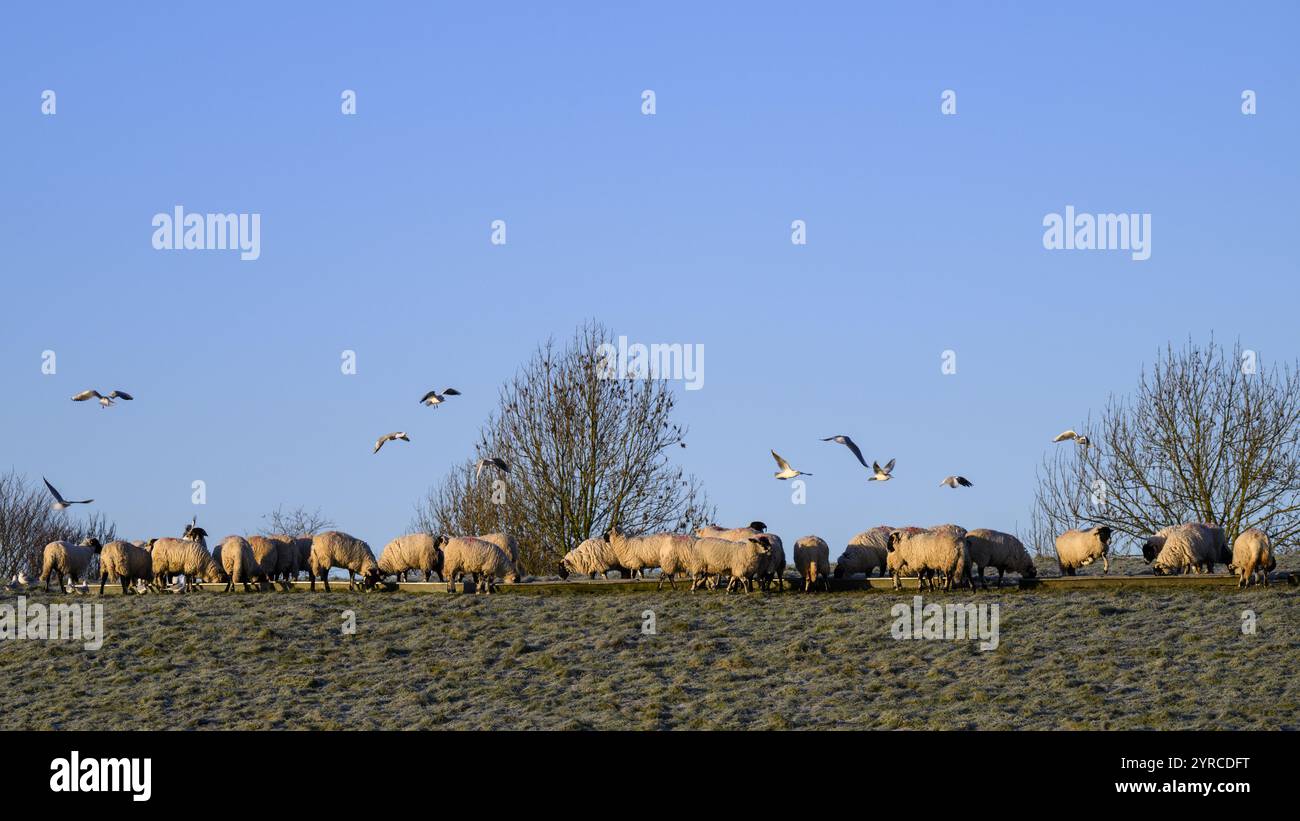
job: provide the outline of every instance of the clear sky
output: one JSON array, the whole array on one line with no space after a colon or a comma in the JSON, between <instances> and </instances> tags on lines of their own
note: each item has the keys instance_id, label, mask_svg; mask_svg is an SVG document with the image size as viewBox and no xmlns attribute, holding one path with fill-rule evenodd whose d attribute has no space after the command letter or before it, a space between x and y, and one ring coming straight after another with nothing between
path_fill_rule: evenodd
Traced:
<instances>
[{"instance_id":1,"label":"clear sky","mask_svg":"<svg viewBox=\"0 0 1300 821\"><path fill-rule=\"evenodd\" d=\"M1297 191L1300 108L1296 4L1089 3L1058 10L1039 3L721 4L290 4L24 4L4 10L0 31L2 295L0 299L0 469L48 477L70 498L91 497L129 539L174 533L192 516L191 481L208 483L200 519L214 535L253 530L277 504L315 506L376 548L407 529L414 502L469 452L505 381L540 341L594 316L633 341L704 345L704 389L680 394L689 447L673 454L702 479L727 525L762 518L787 541L816 532L838 549L855 532L876 524L957 523L1014 530L1028 521L1036 468L1055 435L1130 386L1166 340L1239 340L1267 361L1297 359ZM153 250L151 218L174 209L261 214L261 258L242 262L237 252ZM1151 259L1135 262L1123 251L1045 251L1042 219L1065 209L1151 214ZM895 482L872 485L846 450L819 437L849 433L872 459L898 458ZM773 480L772 447L810 473L805 506L791 504L789 484ZM106 411L68 398L86 387L129 390L137 399ZM436 411L416 406L425 389L453 385L465 393ZM370 454L376 436L405 429L414 440ZM970 491L937 487L949 472L973 479ZM506 220L507 245L491 245L489 224ZM343 89L357 91L356 116L339 112ZM342 350L357 351L357 375L340 373ZM793 219L807 221L807 245L790 243ZM1242 90L1257 92L1257 115L1242 115ZM943 90L957 92L956 116L940 113ZM57 353L57 374L42 375L42 351ZM942 351L956 351L957 373L941 374ZM41 114L43 90L56 91L56 115ZM642 115L642 90L655 90L657 113Z\"/></svg>"}]
</instances>

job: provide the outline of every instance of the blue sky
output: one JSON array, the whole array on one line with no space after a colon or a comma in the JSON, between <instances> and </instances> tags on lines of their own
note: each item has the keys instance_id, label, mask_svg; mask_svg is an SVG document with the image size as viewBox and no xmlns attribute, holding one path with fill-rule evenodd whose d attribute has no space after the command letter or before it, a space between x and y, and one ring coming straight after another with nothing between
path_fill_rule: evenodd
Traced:
<instances>
[{"instance_id":1,"label":"blue sky","mask_svg":"<svg viewBox=\"0 0 1300 821\"><path fill-rule=\"evenodd\" d=\"M1026 3L721 5L653 4L336 5L35 5L6 9L0 31L0 109L5 135L0 209L4 294L0 302L0 469L48 477L70 497L90 496L130 539L167 534L190 519L192 480L208 483L200 518L214 534L253 530L277 504L314 506L377 548L406 529L416 500L468 453L501 384L548 334L564 338L591 316L633 341L704 344L705 388L680 395L689 448L674 455L703 480L726 524L762 518L787 540L817 532L836 548L868 525L951 522L1009 530L1028 521L1037 466L1054 435L1128 389L1166 340L1238 339L1267 361L1296 360L1298 91L1297 6L1093 3L1067 10ZM261 213L261 259L244 263L235 252L154 251L151 218L180 204L193 211ZM1042 218L1069 205L1081 211L1151 213L1152 253L1044 251ZM898 458L895 482L872 486L848 452L818 438L850 433L871 459ZM803 506L774 478L769 447L813 474ZM67 399L86 387L130 390L138 399L105 412ZM415 405L424 390L452 384L466 394L434 412ZM401 428L414 442L370 454L376 436ZM971 477L974 490L939 489L949 472ZM507 220L508 245L489 244L493 219ZM791 220L807 221L808 245L790 244ZM340 114L341 90L357 91L357 116ZM942 90L957 91L957 116L940 114ZM358 374L340 374L342 350L357 351ZM1258 93L1258 115L1240 113L1242 90ZM57 92L57 115L40 114L42 90ZM657 92L657 114L641 115L641 90ZM957 352L957 374L940 373L942 351ZM57 352L57 375L40 373L45 349Z\"/></svg>"}]
</instances>

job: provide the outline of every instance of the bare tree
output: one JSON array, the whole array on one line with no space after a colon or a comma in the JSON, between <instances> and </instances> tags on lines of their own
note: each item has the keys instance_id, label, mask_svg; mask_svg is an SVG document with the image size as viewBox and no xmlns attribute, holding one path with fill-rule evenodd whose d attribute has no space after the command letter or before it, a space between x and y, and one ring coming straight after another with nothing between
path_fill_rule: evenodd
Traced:
<instances>
[{"instance_id":1,"label":"bare tree","mask_svg":"<svg viewBox=\"0 0 1300 821\"><path fill-rule=\"evenodd\" d=\"M12 471L0 476L0 578L6 580L16 573L23 572L34 578L40 568L45 545L56 540L78 542L92 535L105 545L117 537L115 526L100 512L94 511L79 519L50 507L51 498L44 487ZM92 563L92 574L97 565Z\"/></svg>"},{"instance_id":2,"label":"bare tree","mask_svg":"<svg viewBox=\"0 0 1300 821\"><path fill-rule=\"evenodd\" d=\"M539 346L531 360L499 392L499 407L482 428L475 456L457 468L418 505L413 525L431 532L474 533L505 529L520 538L523 563L528 570L542 570L580 542L617 524L633 533L661 530L690 530L710 520L715 513L698 482L670 462L669 453L683 443L684 429L671 421L676 398L664 380L621 378L605 369L608 363L601 344L612 341L608 330L594 322L580 327L562 351L551 339ZM479 476L477 458L502 457L511 468L507 474L487 466Z\"/></svg>"},{"instance_id":3,"label":"bare tree","mask_svg":"<svg viewBox=\"0 0 1300 821\"><path fill-rule=\"evenodd\" d=\"M259 533L265 536L278 535L301 536L312 535L335 527L335 523L324 515L319 508L311 512L302 506L287 510L282 505L261 517L265 522Z\"/></svg>"},{"instance_id":4,"label":"bare tree","mask_svg":"<svg viewBox=\"0 0 1300 821\"><path fill-rule=\"evenodd\" d=\"M1103 525L1138 539L1170 524L1192 521L1222 524L1230 540L1249 527L1260 527L1279 545L1292 544L1300 531L1300 375L1295 366L1265 367L1252 352L1235 348L1230 356L1212 341L1203 349L1190 342L1181 351L1168 346L1149 373L1144 369L1132 397L1111 397L1099 421L1079 428L1092 440L1089 446L1064 445L1051 454L1040 468L1034 522L1028 535L1043 553L1051 550L1051 536L1071 527Z\"/></svg>"}]
</instances>

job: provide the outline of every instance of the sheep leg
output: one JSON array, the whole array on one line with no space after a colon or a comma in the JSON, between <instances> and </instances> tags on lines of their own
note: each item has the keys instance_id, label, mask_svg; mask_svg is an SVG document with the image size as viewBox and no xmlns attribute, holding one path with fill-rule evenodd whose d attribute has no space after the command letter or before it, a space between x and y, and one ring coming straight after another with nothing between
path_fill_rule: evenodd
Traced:
<instances>
[{"instance_id":1,"label":"sheep leg","mask_svg":"<svg viewBox=\"0 0 1300 821\"><path fill-rule=\"evenodd\" d=\"M127 577L122 577L121 581L123 592L123 596L128 594L129 585Z\"/></svg>"},{"instance_id":2,"label":"sheep leg","mask_svg":"<svg viewBox=\"0 0 1300 821\"><path fill-rule=\"evenodd\" d=\"M1109 561L1107 556L1103 555L1102 557L1103 563L1103 575L1107 575L1109 571Z\"/></svg>"},{"instance_id":3,"label":"sheep leg","mask_svg":"<svg viewBox=\"0 0 1300 821\"><path fill-rule=\"evenodd\" d=\"M104 595L105 586L108 576L106 572L101 574L101 581L99 591L99 597ZM125 580L123 583L124 591L125 594Z\"/></svg>"}]
</instances>

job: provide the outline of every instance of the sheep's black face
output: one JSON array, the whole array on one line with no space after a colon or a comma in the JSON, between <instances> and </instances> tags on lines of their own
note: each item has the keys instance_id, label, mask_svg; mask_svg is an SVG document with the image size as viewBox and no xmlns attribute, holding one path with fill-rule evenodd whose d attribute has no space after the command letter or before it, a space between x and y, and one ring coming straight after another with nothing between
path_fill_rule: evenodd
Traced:
<instances>
[{"instance_id":1,"label":"sheep's black face","mask_svg":"<svg viewBox=\"0 0 1300 821\"><path fill-rule=\"evenodd\" d=\"M1155 545L1152 541L1148 540L1142 545L1142 553L1145 563L1149 564L1155 559L1158 554L1158 551Z\"/></svg>"},{"instance_id":2,"label":"sheep's black face","mask_svg":"<svg viewBox=\"0 0 1300 821\"><path fill-rule=\"evenodd\" d=\"M843 577L844 572L842 567L837 565L833 572L833 578L839 579Z\"/></svg>"},{"instance_id":3,"label":"sheep's black face","mask_svg":"<svg viewBox=\"0 0 1300 821\"><path fill-rule=\"evenodd\" d=\"M766 526L764 522L758 521L752 521L749 526L752 529L757 531L761 533L766 531Z\"/></svg>"},{"instance_id":4,"label":"sheep's black face","mask_svg":"<svg viewBox=\"0 0 1300 821\"><path fill-rule=\"evenodd\" d=\"M570 571L564 562L560 562L557 567L557 572L561 579L567 580L570 574Z\"/></svg>"},{"instance_id":5,"label":"sheep's black face","mask_svg":"<svg viewBox=\"0 0 1300 821\"><path fill-rule=\"evenodd\" d=\"M1028 567L1023 574L1022 574L1024 578L1037 578L1037 571L1035 566L1031 564Z\"/></svg>"},{"instance_id":6,"label":"sheep's black face","mask_svg":"<svg viewBox=\"0 0 1300 821\"><path fill-rule=\"evenodd\" d=\"M1108 545L1112 534L1112 529L1106 526L1098 527L1097 533L1099 538L1103 544Z\"/></svg>"}]
</instances>

